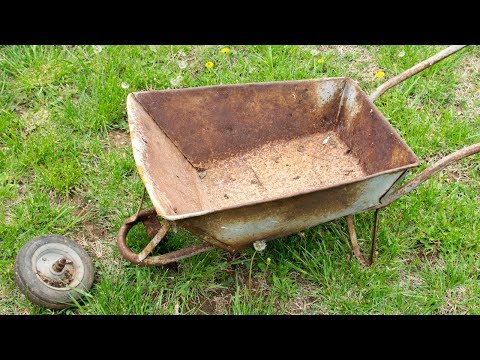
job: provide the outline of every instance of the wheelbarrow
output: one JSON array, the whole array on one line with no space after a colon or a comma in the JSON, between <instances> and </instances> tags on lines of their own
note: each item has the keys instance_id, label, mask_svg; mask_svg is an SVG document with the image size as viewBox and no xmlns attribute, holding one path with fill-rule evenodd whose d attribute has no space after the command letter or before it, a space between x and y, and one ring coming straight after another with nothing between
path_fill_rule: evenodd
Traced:
<instances>
[{"instance_id":1,"label":"wheelbarrow","mask_svg":"<svg viewBox=\"0 0 480 360\"><path fill-rule=\"evenodd\" d=\"M379 227L379 210L413 190L447 165L480 151L480 144L465 147L443 158L400 187L398 185L411 169L419 165L419 159L377 108L374 103L385 91L464 47L451 46L384 83L369 96L351 79L343 77L213 86L157 91L142 91L129 94L127 98L128 120L135 163L153 205L141 211L143 197L138 212L126 219L119 231L117 239L120 252L125 259L140 266L164 266L215 248L234 254L251 245L282 237L337 218L346 217L351 245L347 242L353 254L365 267L373 263ZM79 266L83 275L88 273L84 255L74 258L70 247L62 252L54 249L41 255L47 259L46 264L30 258L37 245L26 255L21 250L17 259L27 258L32 265L25 270L16 265L16 277L21 289L34 289L30 300L61 307L65 306L66 298L51 298L49 294L35 290L40 286L54 288L39 277L25 276L26 271L44 271L43 277L62 277L62 263L69 262L71 273ZM203 241L199 244L157 256L150 255L171 228L179 225ZM375 210L371 250L367 259L360 250L355 232L354 215L369 210ZM140 253L133 252L127 245L127 233L139 222L143 223L150 241ZM87 289L91 284L91 278L76 283L65 281L69 286L81 284ZM38 283L31 287L32 278Z\"/></svg>"},{"instance_id":2,"label":"wheelbarrow","mask_svg":"<svg viewBox=\"0 0 480 360\"><path fill-rule=\"evenodd\" d=\"M401 187L395 187L410 170L418 165L420 161L374 104L378 97L390 88L464 47L451 46L383 84L368 97L350 78L331 78L215 86L130 93L127 99L128 118L135 162L153 206L134 215L125 221L118 234L118 248L126 260L142 266L166 265L217 247L234 254L255 242L275 239L345 216L347 220L352 252L363 265L372 264L377 239L379 210L411 191L450 163L480 151L480 144L469 146L443 158ZM172 226L180 226L203 240L202 244L161 255L148 256ZM368 260L361 253L356 236L353 215L368 210L375 210L371 251ZM126 244L126 238L130 229L139 222L143 223L151 241L139 254L132 252ZM157 216L163 218L163 225L158 221Z\"/></svg>"}]
</instances>

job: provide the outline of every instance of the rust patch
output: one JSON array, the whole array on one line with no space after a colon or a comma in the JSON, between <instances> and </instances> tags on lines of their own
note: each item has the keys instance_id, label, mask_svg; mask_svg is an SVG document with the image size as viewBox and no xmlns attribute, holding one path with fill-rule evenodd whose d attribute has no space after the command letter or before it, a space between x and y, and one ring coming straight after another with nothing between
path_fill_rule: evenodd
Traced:
<instances>
[{"instance_id":1,"label":"rust patch","mask_svg":"<svg viewBox=\"0 0 480 360\"><path fill-rule=\"evenodd\" d=\"M46 284L56 288L64 288L66 287L73 282L74 278L74 271L72 266L69 267L71 268L67 268L63 274L64 278L50 278L46 276L42 273L41 272L37 272L37 274L42 281L46 283Z\"/></svg>"},{"instance_id":2,"label":"rust patch","mask_svg":"<svg viewBox=\"0 0 480 360\"><path fill-rule=\"evenodd\" d=\"M298 155L302 160L308 153L308 148L324 134L331 134L322 146L343 148L346 143L345 158L359 159L362 170L369 175L399 167L416 165L418 159L367 97L352 80L341 78L218 86L172 90L139 92L128 96L129 120L136 162L152 201L162 215L178 215L208 211L259 201L305 192L316 187L308 187L304 182L317 182L323 178L330 185L354 179L355 172L338 159L311 159L306 166L299 161L288 164L282 164L282 156ZM284 143L278 156L272 156L273 176L266 182L264 171L268 176L268 163L245 169L232 163L230 175L225 164L231 159L239 159L251 152L257 152L262 158L268 155L264 149ZM320 164L322 160L335 163L336 172L330 169L310 174L308 170ZM223 190L222 185L241 191L243 198ZM276 176L292 175L288 182L274 181ZM299 171L289 172L287 165L298 166ZM238 176L247 178L239 188ZM300 145L293 151L289 146L294 146L297 141ZM215 181L215 173L220 174L219 181ZM257 193L254 197L247 188ZM295 190L285 188L295 186Z\"/></svg>"},{"instance_id":3,"label":"rust patch","mask_svg":"<svg viewBox=\"0 0 480 360\"><path fill-rule=\"evenodd\" d=\"M388 170L409 165L414 166L418 164L418 159L364 92L352 81L348 80L345 90L345 98L344 103L340 110L338 124L336 130L341 139L351 148L354 155L359 158L365 172L369 175Z\"/></svg>"},{"instance_id":4,"label":"rust patch","mask_svg":"<svg viewBox=\"0 0 480 360\"><path fill-rule=\"evenodd\" d=\"M157 124L195 167L202 169L205 163L214 160L225 159L233 155L253 149L262 144L277 140L287 140L318 132L326 132L332 128L338 109L343 79L326 79L324 80L292 81L217 86L161 91L154 91L135 93L135 97ZM320 101L317 91L318 84L322 82L332 82L331 96L325 101Z\"/></svg>"},{"instance_id":5,"label":"rust patch","mask_svg":"<svg viewBox=\"0 0 480 360\"><path fill-rule=\"evenodd\" d=\"M117 244L120 252L126 260L141 266L164 266L212 249L212 246L207 244L195 245L165 254L154 256L148 256L151 252L159 243L163 239L170 227L171 223L167 222L164 223L158 232L142 251L139 254L135 253L127 246L126 241L127 235L131 228L139 222L149 219L152 221L156 213L155 207L150 207L139 212L126 219L120 228L117 237ZM150 220L147 220L147 224L149 224Z\"/></svg>"},{"instance_id":6,"label":"rust patch","mask_svg":"<svg viewBox=\"0 0 480 360\"><path fill-rule=\"evenodd\" d=\"M223 248L231 252L238 252L256 240L269 240L288 235L333 219L363 211L379 203L379 199L403 172L399 171L391 174L382 174L377 177L297 195L243 206L176 220L178 224L212 245Z\"/></svg>"},{"instance_id":7,"label":"rust patch","mask_svg":"<svg viewBox=\"0 0 480 360\"><path fill-rule=\"evenodd\" d=\"M198 189L198 176L196 171L184 156L159 127L155 123L133 96L129 95L127 100L128 112L128 118L132 140L132 147L137 167L148 192L156 208L160 206L165 214L169 214L195 212L202 208L202 201Z\"/></svg>"}]
</instances>

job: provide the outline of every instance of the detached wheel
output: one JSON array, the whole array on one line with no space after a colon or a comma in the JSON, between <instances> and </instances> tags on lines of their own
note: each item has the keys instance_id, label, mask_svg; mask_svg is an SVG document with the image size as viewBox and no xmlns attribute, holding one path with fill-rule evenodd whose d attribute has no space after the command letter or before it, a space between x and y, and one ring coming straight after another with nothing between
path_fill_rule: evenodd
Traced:
<instances>
[{"instance_id":1,"label":"detached wheel","mask_svg":"<svg viewBox=\"0 0 480 360\"><path fill-rule=\"evenodd\" d=\"M72 302L72 298L78 300L82 295L80 291L87 291L91 288L94 277L94 267L88 254L79 245L65 237L56 235L43 235L34 238L23 246L17 255L14 268L15 272L15 280L22 293L33 303L53 309L61 309L69 306Z\"/></svg>"}]
</instances>

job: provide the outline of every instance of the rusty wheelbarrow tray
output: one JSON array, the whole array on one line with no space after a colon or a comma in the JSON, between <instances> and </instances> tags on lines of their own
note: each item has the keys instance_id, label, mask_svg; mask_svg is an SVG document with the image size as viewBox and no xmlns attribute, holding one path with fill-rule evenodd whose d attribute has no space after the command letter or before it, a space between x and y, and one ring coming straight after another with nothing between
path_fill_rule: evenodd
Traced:
<instances>
[{"instance_id":1,"label":"rusty wheelbarrow tray","mask_svg":"<svg viewBox=\"0 0 480 360\"><path fill-rule=\"evenodd\" d=\"M234 253L257 241L275 239L343 216L347 217L352 251L363 265L372 264L378 229L378 210L412 190L450 163L480 151L480 144L469 146L443 158L398 189L396 187L410 169L420 164L418 158L373 103L384 91L464 47L451 46L441 52L386 82L369 97L350 78L331 78L215 86L130 93L127 99L128 120L136 165L154 206L136 213L125 221L118 234L119 249L125 259L139 265L165 265L217 247ZM166 254L155 256L148 256L173 225L179 225L202 239L203 243ZM357 242L352 215L367 210L376 210L370 258L364 259ZM133 253L125 243L128 232L137 222L143 222L151 241L140 254ZM164 219L162 226L156 216Z\"/></svg>"}]
</instances>

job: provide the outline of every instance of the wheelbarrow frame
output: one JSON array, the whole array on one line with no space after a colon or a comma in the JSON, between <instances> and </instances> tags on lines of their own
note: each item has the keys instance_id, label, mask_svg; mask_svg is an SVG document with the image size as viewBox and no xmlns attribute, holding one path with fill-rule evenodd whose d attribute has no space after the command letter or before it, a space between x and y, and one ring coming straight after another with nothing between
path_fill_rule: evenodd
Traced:
<instances>
[{"instance_id":1,"label":"wheelbarrow frame","mask_svg":"<svg viewBox=\"0 0 480 360\"><path fill-rule=\"evenodd\" d=\"M212 249L216 247L221 248L233 254L245 246L231 246L214 238L206 233L202 232L203 244L188 247L162 255L154 256L148 256L162 240L170 228L177 225L175 220L164 220L163 226L158 220L156 207L141 210L145 194L144 190L138 212L125 220L119 231L117 239L120 252L125 259L140 266L164 266ZM372 265L378 236L379 220L379 210L415 189L425 181L450 164L463 158L480 152L480 143L461 149L441 159L399 188L395 186L406 176L409 167L417 166L418 162L407 168L389 189L380 199L380 203L361 211L375 210L374 222L370 255L367 261L362 253L357 240L354 223L354 213L345 215L347 221L351 245L346 241L352 252L361 264L365 266ZM381 85L370 95L370 99L373 103L387 90L441 60L463 48L463 45L451 46L400 74ZM146 247L138 254L133 252L126 244L127 235L130 229L139 222L143 223L150 241ZM202 231L196 228L197 232Z\"/></svg>"}]
</instances>

